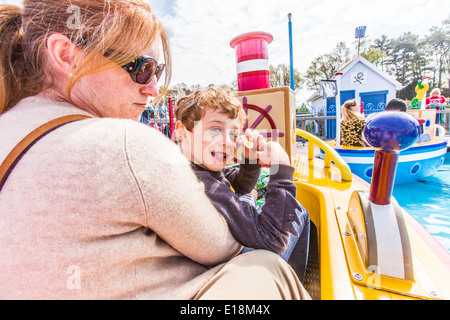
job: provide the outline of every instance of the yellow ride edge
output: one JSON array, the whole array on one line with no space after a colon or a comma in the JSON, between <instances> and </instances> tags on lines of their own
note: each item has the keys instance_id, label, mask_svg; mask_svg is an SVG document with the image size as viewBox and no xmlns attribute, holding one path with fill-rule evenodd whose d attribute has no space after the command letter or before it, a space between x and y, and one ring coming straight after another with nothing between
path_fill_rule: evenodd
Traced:
<instances>
[{"instance_id":1,"label":"yellow ride edge","mask_svg":"<svg viewBox=\"0 0 450 320\"><path fill-rule=\"evenodd\" d=\"M448 252L434 249L438 241L429 241L423 235L424 229L419 230L418 224L407 212L403 211L413 254L414 280L405 280L377 274L366 268L351 225L348 218L347 211L351 195L354 191L369 190L369 184L356 176L352 175L350 168L332 147L318 138L300 129L296 129L296 134L308 140L308 157L297 155L292 161L295 169L294 182L297 187L297 199L303 204L310 214L311 221L316 226L318 239L320 263L320 299L336 299L450 299L450 269L445 263L448 258ZM315 144L325 152L325 160L314 158L314 148Z\"/></svg>"}]
</instances>

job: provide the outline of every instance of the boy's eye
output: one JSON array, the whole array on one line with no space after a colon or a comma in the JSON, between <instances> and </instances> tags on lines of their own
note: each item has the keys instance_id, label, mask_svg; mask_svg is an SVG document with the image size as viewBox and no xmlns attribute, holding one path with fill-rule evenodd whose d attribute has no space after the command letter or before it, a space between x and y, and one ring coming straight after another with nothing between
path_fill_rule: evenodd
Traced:
<instances>
[{"instance_id":1,"label":"boy's eye","mask_svg":"<svg viewBox=\"0 0 450 320\"><path fill-rule=\"evenodd\" d=\"M238 139L239 135L237 132L229 130L228 129L224 131L222 128L218 127L212 127L214 128L210 128L209 131L211 134L215 136L224 135L224 132L230 136L231 140L235 141Z\"/></svg>"},{"instance_id":2,"label":"boy's eye","mask_svg":"<svg viewBox=\"0 0 450 320\"><path fill-rule=\"evenodd\" d=\"M237 140L238 136L239 135L235 132L230 132L230 136L233 140Z\"/></svg>"},{"instance_id":3,"label":"boy's eye","mask_svg":"<svg viewBox=\"0 0 450 320\"><path fill-rule=\"evenodd\" d=\"M222 130L220 128L216 127L212 128L209 130L213 132L214 133L218 133L216 134L222 133Z\"/></svg>"}]
</instances>

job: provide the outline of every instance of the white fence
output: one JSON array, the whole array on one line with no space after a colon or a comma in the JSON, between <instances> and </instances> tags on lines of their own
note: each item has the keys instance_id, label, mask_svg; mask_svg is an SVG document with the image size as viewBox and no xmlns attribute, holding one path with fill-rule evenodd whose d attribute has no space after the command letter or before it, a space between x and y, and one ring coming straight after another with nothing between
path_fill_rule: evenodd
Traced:
<instances>
[{"instance_id":1,"label":"white fence","mask_svg":"<svg viewBox=\"0 0 450 320\"><path fill-rule=\"evenodd\" d=\"M297 128L304 130L316 136L325 141L334 140L336 137L336 107L333 105L328 107L323 106L318 108L314 108L308 109L304 108L297 110L296 123ZM444 127L447 134L450 130L449 125L450 121L450 108L448 108L436 110L436 123ZM369 104L362 110L366 116L373 113L384 111L385 103L381 103L376 106ZM305 142L303 138L298 137L297 141Z\"/></svg>"}]
</instances>

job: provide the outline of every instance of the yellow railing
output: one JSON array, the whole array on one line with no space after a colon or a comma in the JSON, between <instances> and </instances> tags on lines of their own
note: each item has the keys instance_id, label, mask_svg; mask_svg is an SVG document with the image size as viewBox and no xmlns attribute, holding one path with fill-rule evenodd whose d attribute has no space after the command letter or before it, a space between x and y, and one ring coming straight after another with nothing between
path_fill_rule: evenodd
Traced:
<instances>
[{"instance_id":1,"label":"yellow railing","mask_svg":"<svg viewBox=\"0 0 450 320\"><path fill-rule=\"evenodd\" d=\"M328 168L331 166L331 161L333 161L339 170L343 181L352 181L352 175L350 167L348 165L336 151L329 145L322 140L315 136L305 131L300 129L296 129L296 135L306 139L309 141L308 146L308 160L312 160L314 157L314 146L317 145L320 149L324 151L325 155L325 167Z\"/></svg>"}]
</instances>

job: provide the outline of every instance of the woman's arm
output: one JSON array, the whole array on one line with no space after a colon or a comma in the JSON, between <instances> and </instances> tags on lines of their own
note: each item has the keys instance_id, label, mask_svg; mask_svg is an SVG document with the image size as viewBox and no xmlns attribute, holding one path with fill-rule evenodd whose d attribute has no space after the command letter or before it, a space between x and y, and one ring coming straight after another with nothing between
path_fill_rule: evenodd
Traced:
<instances>
[{"instance_id":1,"label":"woman's arm","mask_svg":"<svg viewBox=\"0 0 450 320\"><path fill-rule=\"evenodd\" d=\"M170 245L191 259L205 265L213 265L225 261L235 254L240 249L240 245L235 241L228 228L226 221L211 203L205 193L203 184L199 183L187 160L181 153L176 145L159 133L142 126L127 122L125 137L125 146L130 170L141 194L146 226L155 232Z\"/></svg>"}]
</instances>

